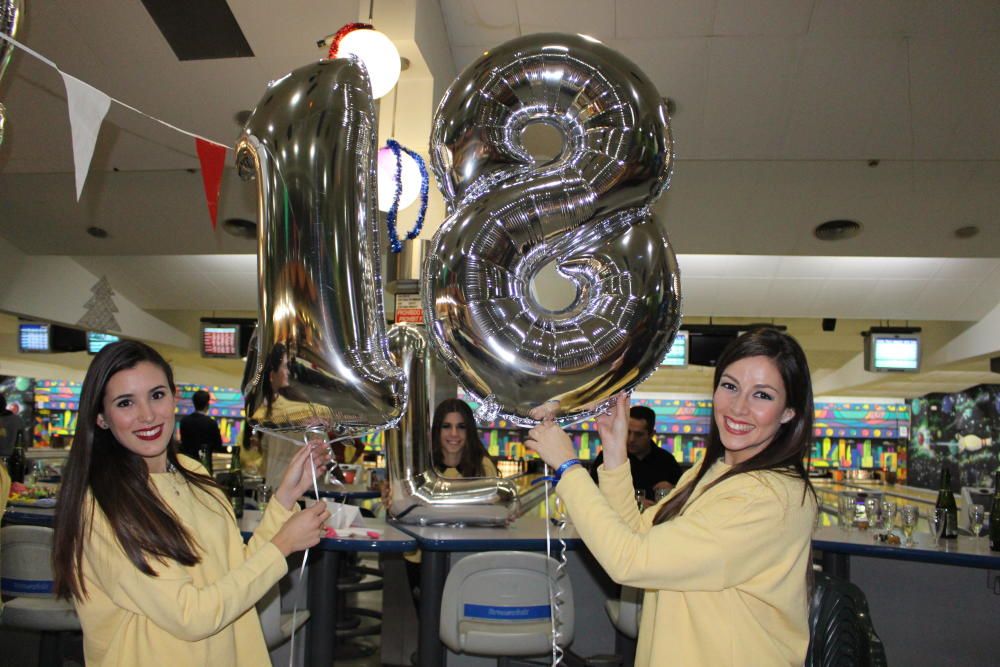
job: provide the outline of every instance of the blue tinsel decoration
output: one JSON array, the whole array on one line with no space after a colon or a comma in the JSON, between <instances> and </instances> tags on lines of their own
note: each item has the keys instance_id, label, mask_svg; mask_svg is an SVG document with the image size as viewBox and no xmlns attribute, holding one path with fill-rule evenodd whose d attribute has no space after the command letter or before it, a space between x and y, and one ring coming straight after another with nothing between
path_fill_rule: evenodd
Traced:
<instances>
[{"instance_id":1,"label":"blue tinsel decoration","mask_svg":"<svg viewBox=\"0 0 1000 667\"><path fill-rule=\"evenodd\" d=\"M390 249L394 254L402 251L402 243L399 239L397 229L397 219L402 189L401 174L402 170L401 153L404 152L416 161L421 175L421 187L420 194L421 206L414 226L406 235L407 240L415 239L420 233L425 217L428 201L428 195L429 179L424 160L415 152L401 145L396 140L389 138L386 145L392 150L396 160L394 180L395 184L395 191L391 207L387 214L387 225L390 243L389 244Z\"/></svg>"}]
</instances>

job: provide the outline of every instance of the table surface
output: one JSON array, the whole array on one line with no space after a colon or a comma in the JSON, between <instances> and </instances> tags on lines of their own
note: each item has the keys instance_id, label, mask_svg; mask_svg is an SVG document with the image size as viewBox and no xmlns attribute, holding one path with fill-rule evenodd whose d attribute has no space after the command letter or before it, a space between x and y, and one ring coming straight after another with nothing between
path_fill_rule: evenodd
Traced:
<instances>
[{"instance_id":1,"label":"table surface","mask_svg":"<svg viewBox=\"0 0 1000 667\"><path fill-rule=\"evenodd\" d=\"M915 532L913 536L916 545L909 547L885 544L874 540L872 531L864 531L855 529L845 530L839 527L820 527L813 534L813 547L818 550L853 555L991 569L1000 569L1000 552L990 551L988 538L984 536L977 538L961 535L956 539L943 539L936 543L934 537L926 532Z\"/></svg>"},{"instance_id":2,"label":"table surface","mask_svg":"<svg viewBox=\"0 0 1000 667\"><path fill-rule=\"evenodd\" d=\"M446 551L453 552L513 550L542 551L546 549L547 540L545 519L533 516L522 516L507 527L451 526L424 526L395 523L393 525L416 539L422 549L430 551ZM583 547L583 541L571 524L567 524L561 532L557 526L550 523L548 533L555 543L561 536L566 542L567 548L572 550Z\"/></svg>"},{"instance_id":3,"label":"table surface","mask_svg":"<svg viewBox=\"0 0 1000 667\"><path fill-rule=\"evenodd\" d=\"M406 552L415 550L418 546L417 540L412 536L399 530L395 526L388 524L382 519L363 518L364 527L381 533L380 537L376 538L366 537L338 537L321 539L317 549L327 551L350 552ZM245 540L249 538L260 519L261 513L255 510L245 510L244 515L240 521L240 528Z\"/></svg>"}]
</instances>

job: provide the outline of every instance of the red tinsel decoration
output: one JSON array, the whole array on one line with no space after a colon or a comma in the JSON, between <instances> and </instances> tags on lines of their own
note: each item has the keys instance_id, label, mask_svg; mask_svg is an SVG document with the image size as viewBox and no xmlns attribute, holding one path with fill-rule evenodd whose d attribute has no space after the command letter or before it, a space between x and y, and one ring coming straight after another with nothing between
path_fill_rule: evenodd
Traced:
<instances>
[{"instance_id":1,"label":"red tinsel decoration","mask_svg":"<svg viewBox=\"0 0 1000 667\"><path fill-rule=\"evenodd\" d=\"M328 54L328 59L336 58L340 43L344 36L355 30L362 29L374 29L372 24L362 23L348 23L338 30L333 37Z\"/></svg>"}]
</instances>

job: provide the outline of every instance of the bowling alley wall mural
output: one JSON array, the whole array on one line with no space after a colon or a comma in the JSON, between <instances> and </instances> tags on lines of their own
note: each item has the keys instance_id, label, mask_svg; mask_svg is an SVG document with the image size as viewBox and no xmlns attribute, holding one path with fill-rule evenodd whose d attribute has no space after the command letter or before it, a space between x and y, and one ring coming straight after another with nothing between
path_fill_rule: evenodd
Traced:
<instances>
[{"instance_id":1,"label":"bowling alley wall mural","mask_svg":"<svg viewBox=\"0 0 1000 667\"><path fill-rule=\"evenodd\" d=\"M934 393L910 401L912 412L912 431L908 453L909 483L914 486L937 488L942 466L950 467L953 491L957 491L963 486L989 485L992 472L1000 465L1000 441L1000 385L979 385L957 393Z\"/></svg>"}]
</instances>

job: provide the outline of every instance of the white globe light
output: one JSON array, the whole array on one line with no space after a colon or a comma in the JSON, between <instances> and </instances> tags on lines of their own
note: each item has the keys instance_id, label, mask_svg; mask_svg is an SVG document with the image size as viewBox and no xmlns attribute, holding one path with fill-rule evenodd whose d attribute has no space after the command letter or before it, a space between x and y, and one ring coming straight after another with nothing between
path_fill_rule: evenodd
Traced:
<instances>
[{"instance_id":1,"label":"white globe light","mask_svg":"<svg viewBox=\"0 0 1000 667\"><path fill-rule=\"evenodd\" d=\"M368 72L372 88L373 99L379 99L389 92L396 84L399 78L401 69L399 52L391 40L385 34L373 29L355 29L343 36L337 49L337 57L345 57L350 54L356 55L364 64Z\"/></svg>"},{"instance_id":2,"label":"white globe light","mask_svg":"<svg viewBox=\"0 0 1000 667\"><path fill-rule=\"evenodd\" d=\"M386 213L390 210L395 192L396 157L390 147L381 147L378 152L377 170L378 190L378 209ZM422 179L419 167L416 161L404 151L400 152L402 186L399 204L399 211L412 204L420 194Z\"/></svg>"}]
</instances>

